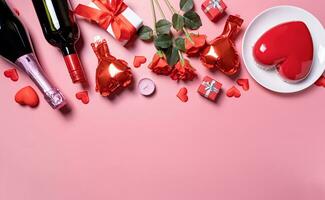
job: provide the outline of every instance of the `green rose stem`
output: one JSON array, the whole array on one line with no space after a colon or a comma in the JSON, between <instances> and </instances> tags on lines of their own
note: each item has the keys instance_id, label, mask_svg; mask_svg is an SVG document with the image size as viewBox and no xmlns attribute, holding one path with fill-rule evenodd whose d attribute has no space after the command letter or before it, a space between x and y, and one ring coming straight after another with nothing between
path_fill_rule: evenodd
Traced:
<instances>
[{"instance_id":1,"label":"green rose stem","mask_svg":"<svg viewBox=\"0 0 325 200\"><path fill-rule=\"evenodd\" d=\"M156 36L157 36L156 26L155 25L157 21L157 18L154 4L153 0L149 1L151 2L151 6L154 22L154 30L153 35Z\"/></svg>"},{"instance_id":2,"label":"green rose stem","mask_svg":"<svg viewBox=\"0 0 325 200\"><path fill-rule=\"evenodd\" d=\"M176 14L177 12L176 10L172 5L169 0L164 0L167 6L172 14ZM185 34L186 38L188 38L190 42L194 45L195 44L189 33L187 29L183 27L182 29Z\"/></svg>"},{"instance_id":3,"label":"green rose stem","mask_svg":"<svg viewBox=\"0 0 325 200\"><path fill-rule=\"evenodd\" d=\"M158 0L154 0L157 6L159 11L160 11L161 16L165 19L166 19L166 17L162 9Z\"/></svg>"},{"instance_id":4,"label":"green rose stem","mask_svg":"<svg viewBox=\"0 0 325 200\"><path fill-rule=\"evenodd\" d=\"M173 14L177 12L176 10L172 5L169 0L164 0L171 12Z\"/></svg>"},{"instance_id":5,"label":"green rose stem","mask_svg":"<svg viewBox=\"0 0 325 200\"><path fill-rule=\"evenodd\" d=\"M183 55L180 50L178 50L179 57L180 57L181 65L183 68L185 63Z\"/></svg>"},{"instance_id":6,"label":"green rose stem","mask_svg":"<svg viewBox=\"0 0 325 200\"><path fill-rule=\"evenodd\" d=\"M149 1L151 2L151 6L154 22L154 29L153 33L154 37L157 37L157 32L156 27L157 17L155 9L154 0ZM164 53L162 51L158 50L157 49L157 54L161 57L165 56L164 55ZM165 17L164 14L163 17Z\"/></svg>"}]
</instances>

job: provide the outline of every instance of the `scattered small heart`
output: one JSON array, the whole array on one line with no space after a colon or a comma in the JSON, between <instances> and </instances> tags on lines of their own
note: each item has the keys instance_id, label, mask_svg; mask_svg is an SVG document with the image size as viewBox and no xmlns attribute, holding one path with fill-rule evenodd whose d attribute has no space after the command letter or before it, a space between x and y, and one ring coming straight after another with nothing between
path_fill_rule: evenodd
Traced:
<instances>
[{"instance_id":1,"label":"scattered small heart","mask_svg":"<svg viewBox=\"0 0 325 200\"><path fill-rule=\"evenodd\" d=\"M17 81L19 80L19 76L16 69L14 68L10 69L9 69L5 71L4 72L4 76L11 79L11 80L16 82Z\"/></svg>"},{"instance_id":2,"label":"scattered small heart","mask_svg":"<svg viewBox=\"0 0 325 200\"><path fill-rule=\"evenodd\" d=\"M83 104L88 104L89 102L89 100L88 91L83 91L76 93L76 97L77 99L82 101Z\"/></svg>"},{"instance_id":3,"label":"scattered small heart","mask_svg":"<svg viewBox=\"0 0 325 200\"><path fill-rule=\"evenodd\" d=\"M136 56L135 55L133 64L135 68L139 68L142 64L146 63L147 60L146 57L142 56Z\"/></svg>"},{"instance_id":4,"label":"scattered small heart","mask_svg":"<svg viewBox=\"0 0 325 200\"><path fill-rule=\"evenodd\" d=\"M241 95L240 91L234 86L229 89L228 90L226 94L228 97L232 97L239 98Z\"/></svg>"},{"instance_id":5,"label":"scattered small heart","mask_svg":"<svg viewBox=\"0 0 325 200\"><path fill-rule=\"evenodd\" d=\"M315 83L315 85L321 87L325 87L325 77L322 75Z\"/></svg>"},{"instance_id":6,"label":"scattered small heart","mask_svg":"<svg viewBox=\"0 0 325 200\"><path fill-rule=\"evenodd\" d=\"M249 89L249 80L247 79L239 79L236 81L238 85L242 87L244 91L248 91Z\"/></svg>"},{"instance_id":7,"label":"scattered small heart","mask_svg":"<svg viewBox=\"0 0 325 200\"><path fill-rule=\"evenodd\" d=\"M20 13L18 9L17 8L13 8L14 11L17 15L18 17L20 14Z\"/></svg>"},{"instance_id":8,"label":"scattered small heart","mask_svg":"<svg viewBox=\"0 0 325 200\"><path fill-rule=\"evenodd\" d=\"M33 108L38 106L39 102L39 98L36 92L31 86L28 86L21 89L16 93L15 97L15 101L19 104L25 106L29 106Z\"/></svg>"},{"instance_id":9,"label":"scattered small heart","mask_svg":"<svg viewBox=\"0 0 325 200\"><path fill-rule=\"evenodd\" d=\"M188 91L187 88L184 87L180 89L177 95L178 98L183 102L187 102L188 100L188 96L187 95Z\"/></svg>"}]
</instances>

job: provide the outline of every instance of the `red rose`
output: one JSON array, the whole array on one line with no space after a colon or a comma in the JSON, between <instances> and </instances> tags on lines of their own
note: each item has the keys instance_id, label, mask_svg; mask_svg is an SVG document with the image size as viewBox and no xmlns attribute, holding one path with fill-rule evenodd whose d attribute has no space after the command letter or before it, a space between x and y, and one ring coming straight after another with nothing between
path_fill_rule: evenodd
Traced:
<instances>
[{"instance_id":1,"label":"red rose","mask_svg":"<svg viewBox=\"0 0 325 200\"><path fill-rule=\"evenodd\" d=\"M183 60L178 61L178 62L175 66L170 76L173 80L177 80L177 81L181 80L186 81L192 81L196 76L197 78L196 70L191 66L189 61L185 59L182 61Z\"/></svg>"},{"instance_id":2,"label":"red rose","mask_svg":"<svg viewBox=\"0 0 325 200\"><path fill-rule=\"evenodd\" d=\"M149 64L148 68L152 70L152 72L153 72L160 75L169 75L171 73L172 69L167 62L165 55L161 53L156 53L153 58L152 62Z\"/></svg>"},{"instance_id":3,"label":"red rose","mask_svg":"<svg viewBox=\"0 0 325 200\"><path fill-rule=\"evenodd\" d=\"M207 36L206 35L202 35L190 33L189 37L186 37L185 40L185 44L186 54L189 56L198 56L200 52L206 45L206 40Z\"/></svg>"}]
</instances>

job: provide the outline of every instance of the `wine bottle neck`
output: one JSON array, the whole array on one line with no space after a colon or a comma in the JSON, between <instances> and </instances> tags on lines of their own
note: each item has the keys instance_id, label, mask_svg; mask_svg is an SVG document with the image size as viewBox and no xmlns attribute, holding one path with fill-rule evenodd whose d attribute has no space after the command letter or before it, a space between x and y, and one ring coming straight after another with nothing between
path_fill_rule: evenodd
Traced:
<instances>
[{"instance_id":1,"label":"wine bottle neck","mask_svg":"<svg viewBox=\"0 0 325 200\"><path fill-rule=\"evenodd\" d=\"M76 49L74 45L65 45L67 46L63 46L61 49L62 52L64 56L70 55L72 54L76 54L76 52L77 54Z\"/></svg>"},{"instance_id":2,"label":"wine bottle neck","mask_svg":"<svg viewBox=\"0 0 325 200\"><path fill-rule=\"evenodd\" d=\"M82 66L79 58L74 45L69 45L71 46L66 46L62 48L61 48L64 58L66 64L71 78L73 83L79 83L86 84L86 79L83 68Z\"/></svg>"}]
</instances>

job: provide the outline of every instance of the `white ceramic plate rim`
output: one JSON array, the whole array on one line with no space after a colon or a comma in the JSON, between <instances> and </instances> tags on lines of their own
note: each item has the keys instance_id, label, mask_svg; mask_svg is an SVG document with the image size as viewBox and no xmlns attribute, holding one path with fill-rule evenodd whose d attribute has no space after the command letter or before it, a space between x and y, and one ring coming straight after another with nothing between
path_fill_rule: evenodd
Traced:
<instances>
[{"instance_id":1,"label":"white ceramic plate rim","mask_svg":"<svg viewBox=\"0 0 325 200\"><path fill-rule=\"evenodd\" d=\"M265 88L275 92L282 93L293 93L301 91L309 87L314 84L325 71L325 63L324 52L316 52L317 48L320 50L325 50L325 31L322 25L318 19L313 15L307 11L301 8L293 6L284 5L270 8L264 11L254 18L247 28L243 38L242 48L243 60L246 67L249 73L255 80L257 82ZM267 71L260 69L254 60L255 65L253 67L251 59L247 58L247 54L250 54L250 57L253 58L253 51L249 51L247 42L249 33L251 35L252 27L256 26L256 21L263 17L264 15L275 11L280 9L287 9L309 17L311 20L296 19L297 20L304 21L307 25L312 22L314 27L308 27L314 29L316 26L318 30L317 34L312 32L314 43L315 55L311 74L304 80L298 83L292 84L286 82L281 79L276 73L276 71ZM276 80L278 84L273 84L266 81L262 79L266 76L273 76L275 82ZM295 19L288 17L289 18L278 23L280 24L286 21L291 21L295 20ZM271 25L262 32L264 33L275 25ZM320 63L318 54L322 54L321 58L322 60ZM255 39L255 43L259 37ZM254 46L252 44L251 48ZM281 86L279 89L279 84Z\"/></svg>"}]
</instances>

